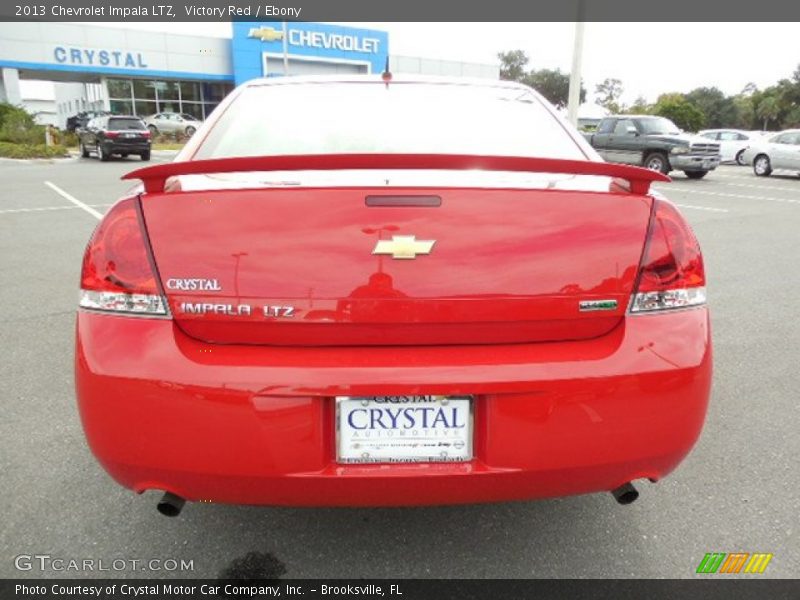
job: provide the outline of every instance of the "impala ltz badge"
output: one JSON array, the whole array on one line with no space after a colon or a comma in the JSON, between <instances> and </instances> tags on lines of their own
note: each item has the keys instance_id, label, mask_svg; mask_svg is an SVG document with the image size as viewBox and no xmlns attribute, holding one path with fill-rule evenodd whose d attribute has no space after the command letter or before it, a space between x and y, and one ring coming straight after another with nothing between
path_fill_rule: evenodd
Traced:
<instances>
[{"instance_id":1,"label":"impala ltz badge","mask_svg":"<svg viewBox=\"0 0 800 600\"><path fill-rule=\"evenodd\" d=\"M375 255L391 255L393 259L415 259L417 255L425 255L430 254L436 240L416 240L415 235L394 235L391 241L387 240L379 240L376 245L372 253Z\"/></svg>"}]
</instances>

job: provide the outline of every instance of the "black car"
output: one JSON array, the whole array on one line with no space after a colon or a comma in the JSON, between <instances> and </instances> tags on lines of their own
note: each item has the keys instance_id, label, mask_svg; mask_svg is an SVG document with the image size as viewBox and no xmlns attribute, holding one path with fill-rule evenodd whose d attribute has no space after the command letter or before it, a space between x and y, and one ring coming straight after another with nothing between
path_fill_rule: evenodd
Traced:
<instances>
[{"instance_id":1,"label":"black car","mask_svg":"<svg viewBox=\"0 0 800 600\"><path fill-rule=\"evenodd\" d=\"M115 115L97 117L90 120L85 127L78 132L80 143L81 155L87 159L94 152L101 161L107 161L112 155L117 154L126 157L130 154L138 154L144 162L150 160L151 152L151 134L143 120L135 116L125 116Z\"/></svg>"},{"instance_id":2,"label":"black car","mask_svg":"<svg viewBox=\"0 0 800 600\"><path fill-rule=\"evenodd\" d=\"M66 126L67 131L71 132L75 132L85 127L90 120L99 116L111 115L112 113L105 111L82 111L67 119Z\"/></svg>"}]
</instances>

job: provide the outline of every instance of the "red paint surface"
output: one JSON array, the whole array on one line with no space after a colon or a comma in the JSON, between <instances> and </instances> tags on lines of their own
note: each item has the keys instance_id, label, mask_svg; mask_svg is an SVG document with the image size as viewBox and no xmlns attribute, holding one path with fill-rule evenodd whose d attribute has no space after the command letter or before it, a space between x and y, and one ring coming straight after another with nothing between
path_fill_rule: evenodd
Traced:
<instances>
[{"instance_id":1,"label":"red paint surface","mask_svg":"<svg viewBox=\"0 0 800 600\"><path fill-rule=\"evenodd\" d=\"M189 335L208 342L289 345L387 345L492 344L591 338L607 333L621 322L632 292L648 226L652 200L620 193L534 190L449 189L445 190L391 189L392 195L435 194L443 199L440 207L368 207L364 198L387 192L379 188L314 189L303 188L188 192L144 196L141 204L157 264L176 322ZM419 240L436 240L431 253L409 261L371 254L379 238L391 239L393 235L413 235ZM253 310L252 316L183 312L182 303L211 303L235 308L244 303ZM215 278L223 290L210 292L169 290L169 278ZM580 312L580 300L617 300L616 311ZM293 306L292 318L264 316L263 306Z\"/></svg>"},{"instance_id":2,"label":"red paint surface","mask_svg":"<svg viewBox=\"0 0 800 600\"><path fill-rule=\"evenodd\" d=\"M701 431L711 383L711 349L707 310L703 308L624 318L611 332L591 340L484 346L371 347L307 348L209 344L190 338L170 319L147 319L79 312L77 326L76 378L80 412L90 447L106 469L120 483L135 490L166 489L192 500L239 503L305 505L403 505L492 501L605 491L636 478L661 478L670 472L690 450ZM334 463L334 395L421 394L476 394L474 461L462 464L342 466Z\"/></svg>"}]
</instances>

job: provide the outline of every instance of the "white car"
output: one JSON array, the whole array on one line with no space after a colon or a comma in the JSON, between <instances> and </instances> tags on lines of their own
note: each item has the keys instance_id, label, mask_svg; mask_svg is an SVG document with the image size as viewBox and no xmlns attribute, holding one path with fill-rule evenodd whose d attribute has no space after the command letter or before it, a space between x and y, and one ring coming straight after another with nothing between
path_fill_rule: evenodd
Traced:
<instances>
[{"instance_id":1,"label":"white car","mask_svg":"<svg viewBox=\"0 0 800 600\"><path fill-rule=\"evenodd\" d=\"M720 151L723 162L735 162L740 165L748 164L744 161L744 153L747 148L763 138L760 132L756 132L733 129L710 129L698 132L699 136L712 140L718 141L720 145Z\"/></svg>"},{"instance_id":2,"label":"white car","mask_svg":"<svg viewBox=\"0 0 800 600\"><path fill-rule=\"evenodd\" d=\"M791 129L780 132L769 137L763 138L745 151L744 156L746 163L753 165L755 174L759 176L768 176L776 169L782 169L800 172L800 129Z\"/></svg>"}]
</instances>

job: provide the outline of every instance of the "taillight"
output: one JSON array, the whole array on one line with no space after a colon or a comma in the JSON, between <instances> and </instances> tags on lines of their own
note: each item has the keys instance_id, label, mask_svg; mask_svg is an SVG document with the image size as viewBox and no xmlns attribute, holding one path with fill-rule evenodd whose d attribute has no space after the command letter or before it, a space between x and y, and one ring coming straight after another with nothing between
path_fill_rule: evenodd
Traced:
<instances>
[{"instance_id":1,"label":"taillight","mask_svg":"<svg viewBox=\"0 0 800 600\"><path fill-rule=\"evenodd\" d=\"M689 226L674 206L667 202L656 199L645 245L645 250L639 271L638 282L630 308L631 312L643 312L688 307L704 304L706 300L704 265L699 245Z\"/></svg>"},{"instance_id":2,"label":"taillight","mask_svg":"<svg viewBox=\"0 0 800 600\"><path fill-rule=\"evenodd\" d=\"M105 132L104 136L111 139L119 137L119 132L108 131L110 132Z\"/></svg>"},{"instance_id":3,"label":"taillight","mask_svg":"<svg viewBox=\"0 0 800 600\"><path fill-rule=\"evenodd\" d=\"M151 136L151 134L149 130L144 130L146 131L141 131L139 132L142 137L145 138L150 138Z\"/></svg>"},{"instance_id":4,"label":"taillight","mask_svg":"<svg viewBox=\"0 0 800 600\"><path fill-rule=\"evenodd\" d=\"M114 206L103 219L93 234L85 251L81 277L81 291L79 305L84 308L114 312L156 315L168 315L167 304L162 294L145 235L137 198L128 198Z\"/></svg>"}]
</instances>

